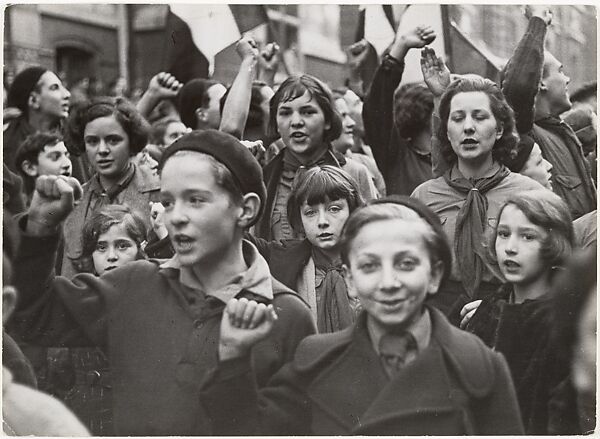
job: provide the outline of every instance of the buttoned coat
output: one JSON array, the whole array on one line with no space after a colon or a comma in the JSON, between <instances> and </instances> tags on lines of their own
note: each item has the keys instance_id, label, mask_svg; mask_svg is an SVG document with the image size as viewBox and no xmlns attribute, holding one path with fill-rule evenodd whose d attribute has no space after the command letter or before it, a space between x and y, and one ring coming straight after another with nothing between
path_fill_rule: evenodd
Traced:
<instances>
[{"instance_id":1,"label":"buttoned coat","mask_svg":"<svg viewBox=\"0 0 600 439\"><path fill-rule=\"evenodd\" d=\"M355 326L339 332L307 337L299 346L293 361L282 368L258 394L252 381L249 362L241 359L222 363L204 382L202 398L210 416L215 434L336 435L474 435L524 434L514 388L506 362L501 355L490 350L476 337L452 326L439 311L429 307L432 323L432 335L430 345L394 379L388 379L378 356L372 346L366 327L366 314L362 313Z\"/></svg>"}]
</instances>

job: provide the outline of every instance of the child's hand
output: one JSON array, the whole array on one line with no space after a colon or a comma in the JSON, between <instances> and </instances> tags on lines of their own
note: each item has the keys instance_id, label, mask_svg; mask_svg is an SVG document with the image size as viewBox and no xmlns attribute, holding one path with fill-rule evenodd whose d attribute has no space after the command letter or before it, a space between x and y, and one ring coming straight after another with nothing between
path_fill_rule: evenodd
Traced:
<instances>
[{"instance_id":1,"label":"child's hand","mask_svg":"<svg viewBox=\"0 0 600 439\"><path fill-rule=\"evenodd\" d=\"M156 234L159 239L163 239L168 236L168 231L164 223L163 216L164 210L164 206L159 202L155 202L149 201L151 211L150 218L151 226L153 230Z\"/></svg>"},{"instance_id":2,"label":"child's hand","mask_svg":"<svg viewBox=\"0 0 600 439\"><path fill-rule=\"evenodd\" d=\"M477 300L466 304L461 310L460 313L461 320L460 325L460 329L464 329L475 313L482 302L482 300Z\"/></svg>"},{"instance_id":3,"label":"child's hand","mask_svg":"<svg viewBox=\"0 0 600 439\"><path fill-rule=\"evenodd\" d=\"M435 40L436 34L434 30L429 26L417 26L417 27L403 34L399 37L404 43L408 48L421 48L429 44Z\"/></svg>"},{"instance_id":4,"label":"child's hand","mask_svg":"<svg viewBox=\"0 0 600 439\"><path fill-rule=\"evenodd\" d=\"M241 357L245 356L254 345L268 336L277 318L277 316L272 305L267 305L243 298L239 299L234 298L229 301L226 306L223 313L220 329L219 356L220 361Z\"/></svg>"},{"instance_id":5,"label":"child's hand","mask_svg":"<svg viewBox=\"0 0 600 439\"><path fill-rule=\"evenodd\" d=\"M44 236L56 233L58 227L65 218L70 214L74 207L74 202L82 197L82 189L80 184L75 178L71 177L51 175L41 175L36 180L36 185L31 204L28 211L28 219L26 229L27 233L37 236Z\"/></svg>"},{"instance_id":6,"label":"child's hand","mask_svg":"<svg viewBox=\"0 0 600 439\"><path fill-rule=\"evenodd\" d=\"M248 37L244 37L237 42L236 47L236 51L241 59L244 60L250 59L251 60L256 60L258 57L258 47L256 42L252 38Z\"/></svg>"},{"instance_id":7,"label":"child's hand","mask_svg":"<svg viewBox=\"0 0 600 439\"><path fill-rule=\"evenodd\" d=\"M421 68L424 80L430 90L435 97L440 97L451 82L451 77L450 72L443 60L439 57L437 57L435 51L429 47L425 47L421 52Z\"/></svg>"},{"instance_id":8,"label":"child's hand","mask_svg":"<svg viewBox=\"0 0 600 439\"><path fill-rule=\"evenodd\" d=\"M280 48L278 44L273 42L268 44L260 51L260 55L258 58L258 63L261 70L272 72L277 72L278 67L280 60Z\"/></svg>"},{"instance_id":9,"label":"child's hand","mask_svg":"<svg viewBox=\"0 0 600 439\"><path fill-rule=\"evenodd\" d=\"M241 142L253 155L260 163L263 158L265 154L266 150L263 144L262 140L251 141L243 140L239 142Z\"/></svg>"},{"instance_id":10,"label":"child's hand","mask_svg":"<svg viewBox=\"0 0 600 439\"><path fill-rule=\"evenodd\" d=\"M363 39L347 47L346 51L347 59L347 63L350 69L357 69L361 68L368 56L368 42L364 39Z\"/></svg>"},{"instance_id":11,"label":"child's hand","mask_svg":"<svg viewBox=\"0 0 600 439\"><path fill-rule=\"evenodd\" d=\"M546 25L550 25L552 21L553 15L552 17L552 12L549 7L544 5L533 4L531 5L527 5L524 9L524 13L527 19L530 19L533 15L543 19Z\"/></svg>"},{"instance_id":12,"label":"child's hand","mask_svg":"<svg viewBox=\"0 0 600 439\"><path fill-rule=\"evenodd\" d=\"M177 80L174 76L166 72L161 72L151 78L148 88L148 93L152 94L157 99L161 100L175 97L183 84Z\"/></svg>"}]
</instances>

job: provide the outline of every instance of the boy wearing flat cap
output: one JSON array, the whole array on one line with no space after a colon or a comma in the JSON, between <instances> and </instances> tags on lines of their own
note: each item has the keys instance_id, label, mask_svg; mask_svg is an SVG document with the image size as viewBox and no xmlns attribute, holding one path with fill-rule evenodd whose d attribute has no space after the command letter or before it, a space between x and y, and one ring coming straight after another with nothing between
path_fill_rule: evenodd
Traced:
<instances>
[{"instance_id":1,"label":"boy wearing flat cap","mask_svg":"<svg viewBox=\"0 0 600 439\"><path fill-rule=\"evenodd\" d=\"M211 435L210 422L201 405L199 387L203 377L218 364L219 327L225 304L232 298L254 300L275 306L280 316L273 336L257 346L252 352L257 381L263 385L285 363L290 360L300 340L316 331L309 309L296 294L271 277L267 264L253 245L242 239L244 230L257 222L265 196L261 168L249 151L232 136L212 129L185 134L167 150L161 162L161 201L165 208L164 218L176 255L167 262L137 261L98 277L81 273L72 280L50 277L60 223L72 209L74 190L69 177L40 176L28 215L21 221L22 243L17 258L16 286L24 292L16 318L17 329L31 342L57 346L101 345L107 352L114 375L113 396L116 435Z\"/></svg>"}]
</instances>

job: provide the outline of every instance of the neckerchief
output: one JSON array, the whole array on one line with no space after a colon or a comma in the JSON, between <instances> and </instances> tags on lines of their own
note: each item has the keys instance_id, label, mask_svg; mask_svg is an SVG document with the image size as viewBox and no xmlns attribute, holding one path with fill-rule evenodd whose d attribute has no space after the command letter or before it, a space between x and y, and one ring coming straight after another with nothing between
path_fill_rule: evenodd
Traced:
<instances>
[{"instance_id":1,"label":"neckerchief","mask_svg":"<svg viewBox=\"0 0 600 439\"><path fill-rule=\"evenodd\" d=\"M446 171L443 176L448 185L467 197L457 216L454 243L454 250L461 281L468 295L472 298L480 283L486 265L484 261L482 244L488 205L488 201L485 195L489 190L496 186L511 173L503 164L492 176L477 179L461 177L451 180L451 169Z\"/></svg>"},{"instance_id":2,"label":"neckerchief","mask_svg":"<svg viewBox=\"0 0 600 439\"><path fill-rule=\"evenodd\" d=\"M92 210L94 212L106 205L114 204L117 196L129 186L135 175L136 167L131 163L130 163L127 170L121 180L107 189L104 189L101 184L99 179L99 175L95 175L96 183L92 189L96 197Z\"/></svg>"}]
</instances>

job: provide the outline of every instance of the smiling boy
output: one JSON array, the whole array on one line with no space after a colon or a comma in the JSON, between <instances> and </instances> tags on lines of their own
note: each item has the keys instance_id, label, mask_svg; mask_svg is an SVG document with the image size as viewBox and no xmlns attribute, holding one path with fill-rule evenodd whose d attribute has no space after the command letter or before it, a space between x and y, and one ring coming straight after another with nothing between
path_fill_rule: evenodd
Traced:
<instances>
[{"instance_id":1,"label":"smiling boy","mask_svg":"<svg viewBox=\"0 0 600 439\"><path fill-rule=\"evenodd\" d=\"M118 435L208 435L212 433L207 416L201 407L199 385L205 373L216 365L220 321L226 302L232 298L270 303L279 310L280 321L272 336L252 352L257 381L263 385L285 362L290 360L297 345L306 336L316 331L307 305L298 296L271 277L267 264L253 245L242 239L244 230L256 223L265 195L261 168L248 150L234 137L212 129L185 134L166 151L161 164L161 200L165 208L164 219L177 254L162 265L156 261L137 261L109 272L98 278L87 274L79 274L71 281L61 277L51 280L50 273L60 221L68 215L73 205L73 188L65 177L43 177L38 182L29 213L20 223L23 241L17 260L16 284L25 294L14 322L24 340L47 345L82 346L99 345L107 352L114 373L113 400L115 430ZM41 294L49 281L51 291Z\"/></svg>"},{"instance_id":2,"label":"smiling boy","mask_svg":"<svg viewBox=\"0 0 600 439\"><path fill-rule=\"evenodd\" d=\"M71 176L72 170L72 164L70 159L70 155L60 135L55 133L38 132L27 137L23 143L18 148L16 153L15 166L24 180L26 194L30 202L35 185L35 180L42 175L58 175Z\"/></svg>"}]
</instances>

